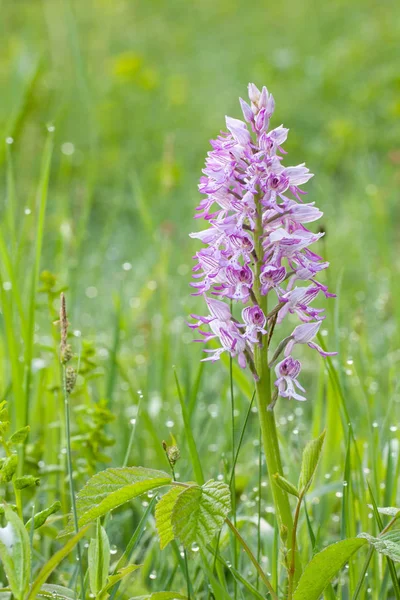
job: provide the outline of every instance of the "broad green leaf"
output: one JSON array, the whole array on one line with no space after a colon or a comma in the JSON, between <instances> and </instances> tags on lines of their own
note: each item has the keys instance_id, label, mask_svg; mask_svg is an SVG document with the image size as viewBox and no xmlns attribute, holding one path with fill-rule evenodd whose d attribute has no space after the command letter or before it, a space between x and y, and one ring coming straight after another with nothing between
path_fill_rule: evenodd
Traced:
<instances>
[{"instance_id":1,"label":"broad green leaf","mask_svg":"<svg viewBox=\"0 0 400 600\"><path fill-rule=\"evenodd\" d=\"M318 438L309 442L306 446L303 453L301 471L298 485L298 489L303 493L307 491L311 484L315 471L317 467L325 437L325 430Z\"/></svg>"},{"instance_id":2,"label":"broad green leaf","mask_svg":"<svg viewBox=\"0 0 400 600\"><path fill-rule=\"evenodd\" d=\"M74 591L62 586L51 584L44 584L38 594L38 598L50 598L53 600L76 600L76 596Z\"/></svg>"},{"instance_id":3,"label":"broad green leaf","mask_svg":"<svg viewBox=\"0 0 400 600\"><path fill-rule=\"evenodd\" d=\"M81 527L132 499L150 490L171 484L172 477L164 472L140 467L124 467L122 468L111 468L98 473L92 477L77 495L77 503L78 523ZM73 531L73 521L71 517L69 523L62 535Z\"/></svg>"},{"instance_id":4,"label":"broad green leaf","mask_svg":"<svg viewBox=\"0 0 400 600\"><path fill-rule=\"evenodd\" d=\"M163 549L174 539L174 535L172 523L172 513L178 498L185 490L185 488L174 486L163 496L157 504L155 511L156 526L160 540L160 548Z\"/></svg>"},{"instance_id":5,"label":"broad green leaf","mask_svg":"<svg viewBox=\"0 0 400 600\"><path fill-rule=\"evenodd\" d=\"M143 566L141 565L129 565L122 568L115 574L108 577L107 582L105 586L99 594L101 598L106 595L106 594L111 588L125 577L132 573Z\"/></svg>"},{"instance_id":6,"label":"broad green leaf","mask_svg":"<svg viewBox=\"0 0 400 600\"><path fill-rule=\"evenodd\" d=\"M27 591L29 586L31 563L31 556L30 543L28 533L23 523L16 513L6 504L4 512L7 523L6 528L0 528L0 557L11 589L16 600L22 599Z\"/></svg>"},{"instance_id":7,"label":"broad green leaf","mask_svg":"<svg viewBox=\"0 0 400 600\"><path fill-rule=\"evenodd\" d=\"M26 600L34 600L53 571L72 550L79 541L86 533L89 528L89 525L81 530L70 539L68 541L59 551L55 553L41 569L32 585L28 595L27 594Z\"/></svg>"},{"instance_id":8,"label":"broad green leaf","mask_svg":"<svg viewBox=\"0 0 400 600\"><path fill-rule=\"evenodd\" d=\"M319 553L315 555L311 561L306 566L293 596L293 600L318 600L326 587L335 576L348 561L354 553L367 544L367 541L360 538L349 538L329 546Z\"/></svg>"},{"instance_id":9,"label":"broad green leaf","mask_svg":"<svg viewBox=\"0 0 400 600\"><path fill-rule=\"evenodd\" d=\"M292 484L286 479L278 473L277 472L274 476L275 481L278 486L285 491L290 494L294 496L299 497L299 492L293 484Z\"/></svg>"},{"instance_id":10,"label":"broad green leaf","mask_svg":"<svg viewBox=\"0 0 400 600\"><path fill-rule=\"evenodd\" d=\"M105 530L100 523L100 519L97 520L96 537L97 538L91 539L88 552L89 581L92 594L97 595L105 585L107 580L110 564L110 546L107 534Z\"/></svg>"},{"instance_id":11,"label":"broad green leaf","mask_svg":"<svg viewBox=\"0 0 400 600\"><path fill-rule=\"evenodd\" d=\"M172 525L174 536L180 539L184 546L189 547L196 542L204 546L208 543L217 531L222 527L223 523L231 508L231 502L229 486L221 482L217 482L210 480L200 487L195 485L188 488L181 493L176 501L172 515Z\"/></svg>"},{"instance_id":12,"label":"broad green leaf","mask_svg":"<svg viewBox=\"0 0 400 600\"><path fill-rule=\"evenodd\" d=\"M47 518L56 512L62 507L60 501L56 501L48 508L41 511L34 516L34 530L40 527L46 522ZM25 525L29 532L32 523L32 519L29 519Z\"/></svg>"},{"instance_id":13,"label":"broad green leaf","mask_svg":"<svg viewBox=\"0 0 400 600\"><path fill-rule=\"evenodd\" d=\"M394 531L390 531L378 537L372 536L366 533L361 533L358 537L366 540L374 547L376 551L383 555L387 556L394 561L400 562L400 530L396 530Z\"/></svg>"}]
</instances>

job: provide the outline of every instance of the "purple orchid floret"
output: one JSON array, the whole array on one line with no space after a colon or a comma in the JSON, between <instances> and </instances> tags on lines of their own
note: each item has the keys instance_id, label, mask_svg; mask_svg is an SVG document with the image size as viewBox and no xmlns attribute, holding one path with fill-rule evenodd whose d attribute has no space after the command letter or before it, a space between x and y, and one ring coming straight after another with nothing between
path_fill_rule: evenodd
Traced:
<instances>
[{"instance_id":1,"label":"purple orchid floret","mask_svg":"<svg viewBox=\"0 0 400 600\"><path fill-rule=\"evenodd\" d=\"M306 344L325 357L336 353L326 352L313 341L325 317L323 309L310 306L318 296L332 297L327 288L315 279L330 264L308 248L324 235L311 232L304 225L319 220L323 213L312 203L303 203L301 197L305 192L300 188L313 176L304 163L289 168L282 164L283 147L289 131L281 125L269 131L269 123L275 108L274 98L264 86L261 91L253 84L248 85L249 102L239 99L245 121L226 116L226 132L221 132L217 139L211 141L212 150L208 154L198 190L205 196L198 205L195 218L203 218L207 225L206 229L189 235L205 244L194 256L196 263L193 269L195 295L204 295L209 314L205 316L191 315L195 321L189 326L199 331L203 341L214 339L219 341L220 347L204 351L210 354L205 360L216 361L224 351L238 359L239 365L244 368L249 365L254 376L258 377L254 361L254 349L270 343L271 335L288 316L297 317L300 322L291 335L278 345L274 358L277 392L282 397L305 400L295 389L305 392L297 380L302 365L290 355L297 344ZM234 318L232 302L242 304L241 320ZM269 314L265 314L260 305L267 307L262 298L269 295ZM283 351L284 359L275 364Z\"/></svg>"}]
</instances>

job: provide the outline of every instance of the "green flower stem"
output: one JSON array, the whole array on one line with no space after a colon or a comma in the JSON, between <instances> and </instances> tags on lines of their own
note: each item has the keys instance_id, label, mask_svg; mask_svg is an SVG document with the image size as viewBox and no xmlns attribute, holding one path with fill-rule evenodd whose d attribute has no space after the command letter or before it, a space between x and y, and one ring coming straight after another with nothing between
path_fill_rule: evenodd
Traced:
<instances>
[{"instance_id":1,"label":"green flower stem","mask_svg":"<svg viewBox=\"0 0 400 600\"><path fill-rule=\"evenodd\" d=\"M70 419L69 398L69 394L67 390L66 379L66 370L65 365L62 365L63 394L64 396L65 420L66 434L67 456L67 460L69 483L71 502L72 511L75 533L79 533L79 528L74 487L73 474L71 442ZM78 540L77 547L77 554L81 583L81 592L82 600L85 600L85 587L81 548Z\"/></svg>"},{"instance_id":2,"label":"green flower stem","mask_svg":"<svg viewBox=\"0 0 400 600\"><path fill-rule=\"evenodd\" d=\"M292 540L293 520L288 494L277 485L273 476L277 473L283 476L282 463L274 413L273 409L269 408L272 399L271 394L271 376L268 357L268 344L261 345L256 346L254 352L254 362L259 379L256 384L256 395L261 434L266 462L273 499L280 532L283 539ZM262 245L263 235L262 208L260 199L256 197L257 216L255 232L255 247L256 259L255 268L256 272L254 290L258 303L264 314L268 315L268 298L260 293L260 276L264 251ZM300 563L297 555L294 577L294 584L298 581L301 571Z\"/></svg>"}]
</instances>

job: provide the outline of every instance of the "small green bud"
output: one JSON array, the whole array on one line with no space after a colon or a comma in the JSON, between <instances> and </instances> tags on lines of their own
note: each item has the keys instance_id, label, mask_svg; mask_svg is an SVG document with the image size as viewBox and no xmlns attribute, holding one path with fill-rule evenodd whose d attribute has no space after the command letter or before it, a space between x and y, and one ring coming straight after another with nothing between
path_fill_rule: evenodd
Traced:
<instances>
[{"instance_id":1,"label":"small green bud","mask_svg":"<svg viewBox=\"0 0 400 600\"><path fill-rule=\"evenodd\" d=\"M33 525L35 529L39 528L46 522L47 518L56 512L61 509L61 503L58 501L56 501L48 508L34 515ZM26 524L26 528L29 530L32 525L32 519L29 519Z\"/></svg>"},{"instance_id":2,"label":"small green bud","mask_svg":"<svg viewBox=\"0 0 400 600\"><path fill-rule=\"evenodd\" d=\"M70 366L66 368L65 382L66 388L67 393L70 394L73 390L75 386L77 375L75 368L71 366Z\"/></svg>"},{"instance_id":3,"label":"small green bud","mask_svg":"<svg viewBox=\"0 0 400 600\"><path fill-rule=\"evenodd\" d=\"M174 467L176 463L180 458L181 456L180 451L177 445L168 446L166 442L164 440L162 444L165 452L167 456L169 462L172 467Z\"/></svg>"},{"instance_id":4,"label":"small green bud","mask_svg":"<svg viewBox=\"0 0 400 600\"><path fill-rule=\"evenodd\" d=\"M16 471L18 463L18 457L15 453L7 457L3 464L2 468L0 472L2 482L7 483L11 481Z\"/></svg>"},{"instance_id":5,"label":"small green bud","mask_svg":"<svg viewBox=\"0 0 400 600\"><path fill-rule=\"evenodd\" d=\"M28 476L22 476L15 479L15 485L16 489L21 490L28 487L35 485L38 486L40 482L40 479L31 475L26 475Z\"/></svg>"}]
</instances>

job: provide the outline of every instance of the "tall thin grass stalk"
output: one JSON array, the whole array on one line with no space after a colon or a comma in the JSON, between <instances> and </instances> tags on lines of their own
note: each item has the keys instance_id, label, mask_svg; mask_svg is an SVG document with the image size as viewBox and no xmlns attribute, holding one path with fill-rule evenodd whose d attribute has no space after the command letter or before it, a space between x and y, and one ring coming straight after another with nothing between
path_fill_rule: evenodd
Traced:
<instances>
[{"instance_id":1,"label":"tall thin grass stalk","mask_svg":"<svg viewBox=\"0 0 400 600\"><path fill-rule=\"evenodd\" d=\"M74 486L71 444L70 417L69 394L67 390L66 379L66 366L62 364L63 386L64 403L65 413L66 441L68 473L71 502L73 520L75 532L78 533L79 529ZM81 594L82 600L85 600L85 584L81 548L79 541L76 546L81 582Z\"/></svg>"}]
</instances>

